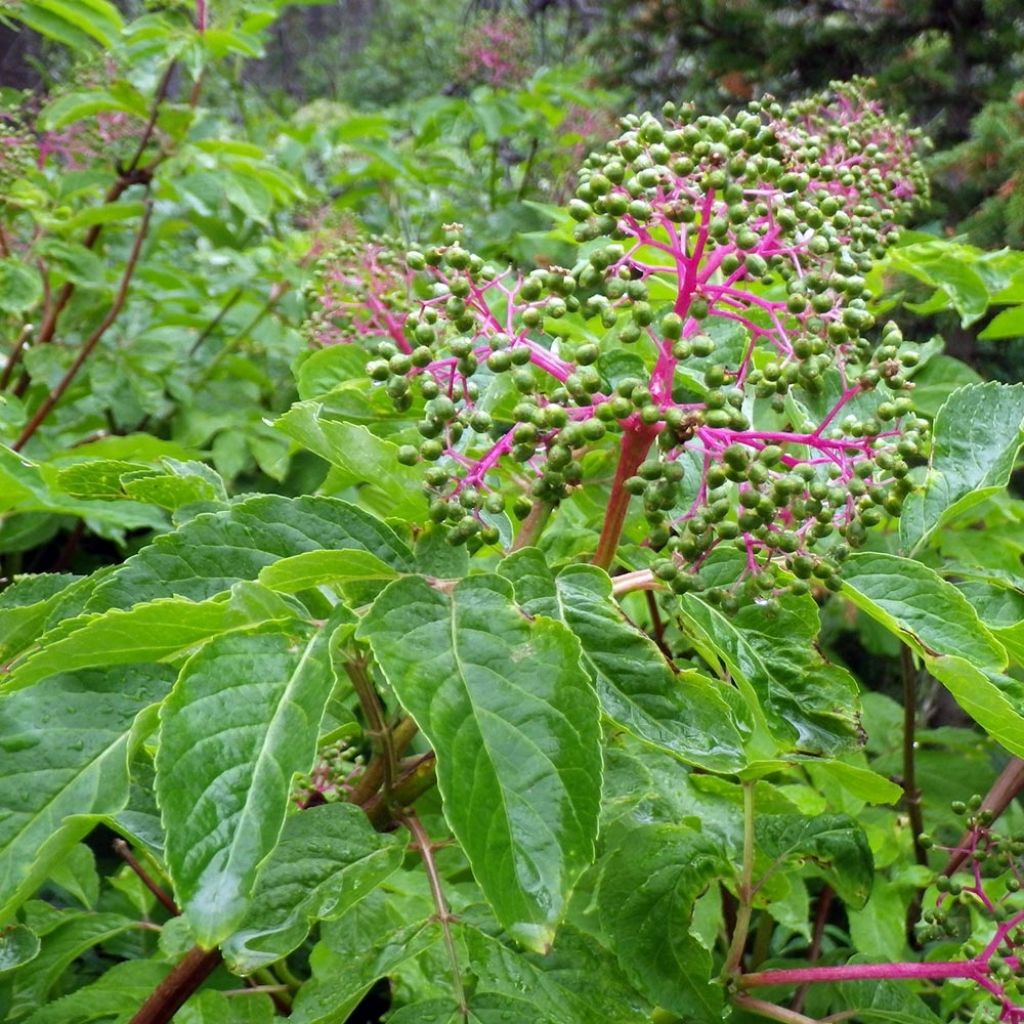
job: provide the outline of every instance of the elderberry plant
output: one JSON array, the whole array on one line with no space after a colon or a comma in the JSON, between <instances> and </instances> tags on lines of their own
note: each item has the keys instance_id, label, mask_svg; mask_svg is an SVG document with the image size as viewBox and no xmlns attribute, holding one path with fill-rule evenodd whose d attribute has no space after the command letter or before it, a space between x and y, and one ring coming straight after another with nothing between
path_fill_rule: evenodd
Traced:
<instances>
[{"instance_id":1,"label":"elderberry plant","mask_svg":"<svg viewBox=\"0 0 1024 1024\"><path fill-rule=\"evenodd\" d=\"M494 266L465 249L453 224L448 243L400 258L385 244L372 243L324 266L313 336L322 344L357 340L375 355L366 370L402 413L422 399L417 441L401 444L396 457L405 465L425 464L431 518L447 528L450 542L478 548L501 540L497 518L508 506L518 518L539 517L603 474L609 447L618 451L595 563L608 568L616 558L630 500L640 496L647 526L644 544L659 554L652 571L679 593L706 589L699 569L718 546L734 544L746 557L740 580L707 590L710 599L734 608L740 587L766 600L787 590L805 593L813 580L836 590L838 565L885 516L897 516L911 487L910 472L928 454L928 422L914 417L907 372L919 358L892 321L875 333L864 277L928 190L911 131L865 97L865 82L854 82L785 110L771 101L755 102L734 117L706 117L668 104L663 121L649 114L622 119L622 134L586 160L571 211L582 256L572 268L549 266L526 273ZM797 578L783 585L778 568Z\"/></svg>"}]
</instances>

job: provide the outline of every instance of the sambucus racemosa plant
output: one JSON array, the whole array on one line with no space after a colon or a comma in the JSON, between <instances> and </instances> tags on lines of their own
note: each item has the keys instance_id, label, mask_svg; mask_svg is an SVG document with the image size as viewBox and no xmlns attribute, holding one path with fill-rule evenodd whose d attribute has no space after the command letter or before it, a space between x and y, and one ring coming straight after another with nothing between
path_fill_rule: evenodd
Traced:
<instances>
[{"instance_id":1,"label":"sambucus racemosa plant","mask_svg":"<svg viewBox=\"0 0 1024 1024\"><path fill-rule=\"evenodd\" d=\"M856 84L786 110L764 101L729 119L680 112L626 119L622 136L587 161L572 208L579 262L518 275L466 252L454 227L448 244L401 257L382 240L346 244L323 263L312 334L322 347L298 367L299 401L274 427L332 465L317 495L228 495L214 473L197 463L86 462L74 477L83 498L149 482L175 514L175 526L118 566L84 577L22 577L0 596L0 748L7 760L0 784L0 1007L13 1021L115 1020L154 1024L181 1013L231 1023L288 1014L298 1024L344 1022L378 978L392 981L390 1021L588 1024L593 1020L714 1022L753 1014L795 1024L823 1017L935 1021L927 1003L889 981L967 979L1012 1022L1019 919L1016 877L987 879L981 854L1017 852L978 807L959 853L974 881L939 880L917 940L935 944L975 903L1000 924L975 920L967 957L843 964L847 950L829 933L830 907L841 902L852 934L882 893L873 857L928 859L913 769L915 657L1009 750L1024 755L1007 667L1010 634L985 625L963 593L912 554L956 511L1005 484L1022 437L1021 389L976 384L953 393L932 427L911 408L917 348L873 321L865 277L925 188L909 131L884 116ZM818 653L819 602L835 591L906 645L903 791L864 759L856 680ZM100 913L60 910L60 893L86 892L83 837L101 823L135 847ZM98 945L121 962L61 1000L54 981L80 952ZM145 953L133 961L117 952L137 932ZM789 1001L757 997L816 983ZM904 800L905 819L875 808ZM925 864L911 888L937 878Z\"/></svg>"}]
</instances>

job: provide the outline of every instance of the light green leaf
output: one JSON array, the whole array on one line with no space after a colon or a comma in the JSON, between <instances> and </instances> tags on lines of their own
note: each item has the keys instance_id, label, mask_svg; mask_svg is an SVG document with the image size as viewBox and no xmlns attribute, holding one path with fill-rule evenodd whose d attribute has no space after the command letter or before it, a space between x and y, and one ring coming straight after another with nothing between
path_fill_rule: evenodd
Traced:
<instances>
[{"instance_id":1,"label":"light green leaf","mask_svg":"<svg viewBox=\"0 0 1024 1024\"><path fill-rule=\"evenodd\" d=\"M857 734L857 685L848 673L823 661L812 642L819 629L816 606L801 599L784 599L778 617L770 621L756 605L730 618L700 599L688 594L683 601L683 620L698 651L711 665L722 663L737 686L755 724L754 737L747 742L749 760L770 760L787 750L832 753L854 744Z\"/></svg>"},{"instance_id":2,"label":"light green leaf","mask_svg":"<svg viewBox=\"0 0 1024 1024\"><path fill-rule=\"evenodd\" d=\"M228 939L223 948L227 962L233 971L244 974L286 956L304 940L312 922L339 916L400 867L406 851L398 836L377 834L369 824L364 811L350 804L328 804L291 815L286 821L280 841L260 873L250 910L239 931Z\"/></svg>"},{"instance_id":3,"label":"light green leaf","mask_svg":"<svg viewBox=\"0 0 1024 1024\"><path fill-rule=\"evenodd\" d=\"M225 993L211 989L204 989L191 997L188 1001L174 1016L174 1024L273 1024L276 1018L274 1005L268 994L255 991L248 992L244 999L234 998Z\"/></svg>"},{"instance_id":4,"label":"light green leaf","mask_svg":"<svg viewBox=\"0 0 1024 1024\"><path fill-rule=\"evenodd\" d=\"M15 314L23 312L31 308L41 299L43 294L41 281L38 271L18 260L6 259L0 261L0 310Z\"/></svg>"},{"instance_id":5,"label":"light green leaf","mask_svg":"<svg viewBox=\"0 0 1024 1024\"><path fill-rule=\"evenodd\" d=\"M964 386L953 392L940 409L935 420L933 450L928 478L924 490L908 495L900 521L900 540L904 550L912 553L918 550L938 527L1005 487L1024 439L1024 384L1008 385L994 382Z\"/></svg>"},{"instance_id":6,"label":"light green leaf","mask_svg":"<svg viewBox=\"0 0 1024 1024\"><path fill-rule=\"evenodd\" d=\"M944 580L933 570L913 560L881 552L858 552L849 557L843 568L843 595L885 627L916 648L923 655L954 654L963 656L978 666L999 669L1006 666L1006 652L982 623L973 607L958 589Z\"/></svg>"},{"instance_id":7,"label":"light green leaf","mask_svg":"<svg viewBox=\"0 0 1024 1024\"><path fill-rule=\"evenodd\" d=\"M530 1024L541 1021L557 1024L593 1024L595 1006L600 1006L603 1018L621 1024L640 1024L650 1020L650 1007L626 978L614 956L590 938L571 927L562 927L552 951L543 956L521 952L478 929L467 925L461 929L471 971L478 980L469 1001L471 1011L484 1015L491 1009L517 1009L515 1020ZM502 1021L501 1016L481 1018Z\"/></svg>"},{"instance_id":8,"label":"light green leaf","mask_svg":"<svg viewBox=\"0 0 1024 1024\"><path fill-rule=\"evenodd\" d=\"M100 881L96 866L96 858L91 848L84 843L80 843L72 848L63 858L51 867L48 880L62 888L80 902L85 909L95 909L99 897Z\"/></svg>"},{"instance_id":9,"label":"light green leaf","mask_svg":"<svg viewBox=\"0 0 1024 1024\"><path fill-rule=\"evenodd\" d=\"M30 28L48 37L77 49L86 48L91 42L97 42L108 50L113 48L123 29L123 21L116 7L105 0L25 0L10 13Z\"/></svg>"},{"instance_id":10,"label":"light green leaf","mask_svg":"<svg viewBox=\"0 0 1024 1024\"><path fill-rule=\"evenodd\" d=\"M322 404L312 401L297 403L274 423L276 427L338 468L345 485L359 486L361 498L373 511L404 520L422 520L426 514L427 502L422 490L423 466L404 467L397 460L397 445L375 435L362 425L322 418Z\"/></svg>"},{"instance_id":11,"label":"light green leaf","mask_svg":"<svg viewBox=\"0 0 1024 1024\"><path fill-rule=\"evenodd\" d=\"M518 602L530 614L544 614L564 622L581 641L584 664L593 680L605 714L619 726L641 740L686 762L716 772L735 772L746 765L742 738L725 701L713 681L693 672L675 674L653 641L626 622L612 598L611 582L606 573L592 566L571 566L555 578L538 550L527 548L502 561L499 572L513 581Z\"/></svg>"},{"instance_id":12,"label":"light green leaf","mask_svg":"<svg viewBox=\"0 0 1024 1024\"><path fill-rule=\"evenodd\" d=\"M934 1013L906 982L888 980L845 981L836 986L840 1005L844 1007L857 1007L859 1017L868 1022L881 1022L885 1024L941 1024L942 1019ZM872 962L866 957L857 956L851 959L851 964Z\"/></svg>"},{"instance_id":13,"label":"light green leaf","mask_svg":"<svg viewBox=\"0 0 1024 1024\"><path fill-rule=\"evenodd\" d=\"M851 938L855 949L865 956L896 962L904 960L906 949L906 926L907 900L903 897L900 887L882 877L876 876L870 898L862 909L847 909Z\"/></svg>"},{"instance_id":14,"label":"light green leaf","mask_svg":"<svg viewBox=\"0 0 1024 1024\"><path fill-rule=\"evenodd\" d=\"M53 573L19 577L0 594L0 662L5 662L29 643L44 630L51 615L65 599L70 587L77 582L81 584L84 578L68 574Z\"/></svg>"},{"instance_id":15,"label":"light green leaf","mask_svg":"<svg viewBox=\"0 0 1024 1024\"><path fill-rule=\"evenodd\" d=\"M637 826L604 863L597 898L601 926L627 974L642 992L659 1005L697 1024L717 1024L723 1015L724 991L711 981L712 956L689 931L695 901L714 878L731 873L718 846L710 838L683 826L659 824Z\"/></svg>"},{"instance_id":16,"label":"light green leaf","mask_svg":"<svg viewBox=\"0 0 1024 1024\"><path fill-rule=\"evenodd\" d=\"M829 882L838 894L850 907L863 907L871 893L874 875L874 862L866 836L859 824L847 815L820 815L814 818L798 814L760 814L755 817L756 844L762 869L773 872L784 861L809 864Z\"/></svg>"},{"instance_id":17,"label":"light green leaf","mask_svg":"<svg viewBox=\"0 0 1024 1024\"><path fill-rule=\"evenodd\" d=\"M886 777L870 769L836 760L815 760L810 763L816 773L823 773L834 780L846 791L856 799L873 804L896 804L903 798L903 789Z\"/></svg>"},{"instance_id":18,"label":"light green leaf","mask_svg":"<svg viewBox=\"0 0 1024 1024\"><path fill-rule=\"evenodd\" d=\"M127 560L99 589L90 604L89 610L123 607L176 594L197 601L219 594L238 580L257 578L262 569L281 558L323 549L367 551L400 572L413 570L413 553L389 526L354 505L333 498L305 496L293 499L268 494L241 502L222 512L200 514L173 533L158 537L154 543Z\"/></svg>"},{"instance_id":19,"label":"light green leaf","mask_svg":"<svg viewBox=\"0 0 1024 1024\"><path fill-rule=\"evenodd\" d=\"M28 690L0 696L0 750L5 768L0 775L0 922L47 877L51 866L92 829L94 816L118 812L128 800L128 759L132 726L139 712L165 696L174 674L162 666L135 666L110 673L96 671L52 677Z\"/></svg>"},{"instance_id":20,"label":"light green leaf","mask_svg":"<svg viewBox=\"0 0 1024 1024\"><path fill-rule=\"evenodd\" d=\"M15 665L6 676L0 675L0 684L4 690L19 689L60 671L73 671L100 666L160 661L172 657L222 633L246 628L262 621L287 621L296 617L296 609L276 605L272 599L263 607L256 606L250 595L248 600L227 600L220 597L198 602L182 598L166 598L140 604L128 609L110 609L101 613L88 613L68 619L42 636L37 647ZM251 589L255 585L246 583L239 585Z\"/></svg>"},{"instance_id":21,"label":"light green leaf","mask_svg":"<svg viewBox=\"0 0 1024 1024\"><path fill-rule=\"evenodd\" d=\"M1019 703L1011 699L999 685L1000 680L1013 683L993 671L981 668L964 658L952 655L925 658L925 664L929 672L945 686L964 710L993 738L1018 757L1024 757L1024 722Z\"/></svg>"},{"instance_id":22,"label":"light green leaf","mask_svg":"<svg viewBox=\"0 0 1024 1024\"><path fill-rule=\"evenodd\" d=\"M288 593L295 593L308 588L328 584L370 580L391 581L400 575L393 567L368 551L350 550L309 552L282 559L264 568L259 575L259 582L273 590Z\"/></svg>"},{"instance_id":23,"label":"light green leaf","mask_svg":"<svg viewBox=\"0 0 1024 1024\"><path fill-rule=\"evenodd\" d=\"M437 756L438 783L448 818L498 919L530 949L549 947L574 883L593 858L599 808L601 761L598 700L580 660L579 641L561 624L542 617L529 620L514 603L511 584L497 576L483 575L463 580L448 594L433 588L422 578L410 577L391 583L377 599L358 632L368 640L391 686L433 746Z\"/></svg>"},{"instance_id":24,"label":"light green leaf","mask_svg":"<svg viewBox=\"0 0 1024 1024\"><path fill-rule=\"evenodd\" d=\"M997 340L1024 337L1024 305L1018 305L1002 311L994 317L979 335L980 340Z\"/></svg>"},{"instance_id":25,"label":"light green leaf","mask_svg":"<svg viewBox=\"0 0 1024 1024\"><path fill-rule=\"evenodd\" d=\"M328 659L326 630L308 635L281 632L217 637L188 661L160 713L160 742L156 760L156 792L167 836L167 863L180 902L200 944L211 949L235 930L244 919L260 862L275 848L284 820L294 773L308 770L313 762L319 726L333 682Z\"/></svg>"}]
</instances>

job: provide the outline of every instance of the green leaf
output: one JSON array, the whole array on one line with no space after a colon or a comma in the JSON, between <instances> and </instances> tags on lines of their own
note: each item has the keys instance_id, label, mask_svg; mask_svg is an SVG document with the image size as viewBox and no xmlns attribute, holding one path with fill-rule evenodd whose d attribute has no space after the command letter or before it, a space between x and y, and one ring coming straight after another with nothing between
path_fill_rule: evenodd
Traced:
<instances>
[{"instance_id":1,"label":"green leaf","mask_svg":"<svg viewBox=\"0 0 1024 1024\"><path fill-rule=\"evenodd\" d=\"M1005 487L1013 469L1017 453L1024 441L1024 384L987 383L966 386L954 391L940 409L935 420L933 450L928 478L924 490L908 495L900 520L900 539L902 547L910 553L917 551L938 527Z\"/></svg>"},{"instance_id":2,"label":"green leaf","mask_svg":"<svg viewBox=\"0 0 1024 1024\"><path fill-rule=\"evenodd\" d=\"M128 1020L170 971L171 965L150 960L129 960L114 965L97 980L38 1009L26 1019L25 1024L90 1024L95 1021L106 1024L114 1014L118 1014L118 1020Z\"/></svg>"},{"instance_id":3,"label":"green leaf","mask_svg":"<svg viewBox=\"0 0 1024 1024\"><path fill-rule=\"evenodd\" d=\"M935 571L913 560L881 552L857 552L845 562L842 575L844 596L889 630L916 648L922 655L947 654L961 655L980 667L1000 669L1006 666L1006 653L982 623L968 600L956 587L942 579Z\"/></svg>"},{"instance_id":4,"label":"green leaf","mask_svg":"<svg viewBox=\"0 0 1024 1024\"><path fill-rule=\"evenodd\" d=\"M434 747L445 814L499 920L530 949L549 947L573 884L593 858L601 784L599 709L596 695L580 662L580 644L563 625L540 616L530 621L514 603L511 584L497 576L483 575L463 580L448 594L433 588L423 578L409 577L388 585L359 628L359 637L368 640L392 688Z\"/></svg>"},{"instance_id":5,"label":"green leaf","mask_svg":"<svg viewBox=\"0 0 1024 1024\"><path fill-rule=\"evenodd\" d=\"M68 995L50 1001L26 1018L24 1024L106 1024L127 1022L171 969L169 964L146 960L133 960L115 964L97 980L80 988Z\"/></svg>"},{"instance_id":6,"label":"green leaf","mask_svg":"<svg viewBox=\"0 0 1024 1024\"><path fill-rule=\"evenodd\" d=\"M502 561L500 573L513 581L518 602L529 614L546 614L565 623L580 638L584 664L593 680L605 714L616 724L642 741L684 761L715 772L733 773L746 765L742 739L728 706L713 681L693 672L675 674L653 641L626 622L612 598L611 582L606 573L592 566L571 566L555 578L538 550L527 548Z\"/></svg>"},{"instance_id":7,"label":"green leaf","mask_svg":"<svg viewBox=\"0 0 1024 1024\"><path fill-rule=\"evenodd\" d=\"M299 991L289 1018L290 1024L346 1024L352 1011L375 982L437 943L440 937L440 929L436 921L425 918L396 922L387 915L385 894L379 891L353 907L339 920L327 923L321 930L321 941L314 946L310 958L312 977Z\"/></svg>"},{"instance_id":8,"label":"green leaf","mask_svg":"<svg viewBox=\"0 0 1024 1024\"><path fill-rule=\"evenodd\" d=\"M38 272L20 261L12 259L0 260L0 310L9 313L18 314L30 309L40 301L43 294L41 280Z\"/></svg>"},{"instance_id":9,"label":"green leaf","mask_svg":"<svg viewBox=\"0 0 1024 1024\"><path fill-rule=\"evenodd\" d=\"M99 897L100 881L96 866L96 858L91 848L82 842L72 848L62 859L51 867L48 880L62 888L80 902L85 909L95 909Z\"/></svg>"},{"instance_id":10,"label":"green leaf","mask_svg":"<svg viewBox=\"0 0 1024 1024\"><path fill-rule=\"evenodd\" d=\"M646 996L665 1009L678 1013L696 1024L717 1024L723 1015L724 994L720 986L711 982L712 956L689 931L695 901L714 878L731 873L716 842L685 826L660 824L635 827L604 863L597 898L601 926L628 976Z\"/></svg>"},{"instance_id":11,"label":"green leaf","mask_svg":"<svg viewBox=\"0 0 1024 1024\"><path fill-rule=\"evenodd\" d=\"M920 304L907 303L907 308L916 311L938 312L950 305L960 314L962 327L968 326L984 314L990 302L990 295L984 279L972 265L977 260L970 257L979 250L941 240L895 248L889 255L890 265L895 269L903 271L936 288L938 292L928 302Z\"/></svg>"},{"instance_id":12,"label":"green leaf","mask_svg":"<svg viewBox=\"0 0 1024 1024\"><path fill-rule=\"evenodd\" d=\"M24 925L18 924L3 929L0 933L0 976L22 966L36 957L40 951L41 945L39 938L33 931Z\"/></svg>"},{"instance_id":13,"label":"green leaf","mask_svg":"<svg viewBox=\"0 0 1024 1024\"><path fill-rule=\"evenodd\" d=\"M50 103L40 115L42 123L47 130L54 131L73 123L90 118L99 113L114 112L125 113L145 119L147 115L147 104L144 96L126 82L119 82L116 88L104 89L79 90L59 96L54 102ZM115 209L116 219L123 217L123 212ZM132 205L141 213L139 204Z\"/></svg>"},{"instance_id":14,"label":"green leaf","mask_svg":"<svg viewBox=\"0 0 1024 1024\"><path fill-rule=\"evenodd\" d=\"M755 817L755 833L757 850L766 870L775 870L785 861L811 864L832 886L845 903L854 908L863 907L871 893L874 876L874 861L865 833L858 823L846 815L822 815L812 818L797 814L760 814Z\"/></svg>"},{"instance_id":15,"label":"green leaf","mask_svg":"<svg viewBox=\"0 0 1024 1024\"><path fill-rule=\"evenodd\" d=\"M277 844L286 813L293 774L308 770L313 762L319 726L333 682L327 655L327 636L323 630L304 637L283 632L217 637L188 661L160 713L160 742L156 760L156 792L167 836L167 863L180 902L200 944L211 949L235 930L244 918L259 865Z\"/></svg>"},{"instance_id":16,"label":"green leaf","mask_svg":"<svg viewBox=\"0 0 1024 1024\"><path fill-rule=\"evenodd\" d=\"M906 951L906 927L907 901L902 894L900 887L878 875L875 879L870 899L862 909L848 909L848 918L853 945L861 954L894 962L904 959Z\"/></svg>"},{"instance_id":17,"label":"green leaf","mask_svg":"<svg viewBox=\"0 0 1024 1024\"><path fill-rule=\"evenodd\" d=\"M614 956L592 939L571 927L562 927L552 950L544 956L520 952L477 928L466 926L460 930L468 956L468 964L477 981L469 1002L470 1010L479 1014L491 1008L517 1009L515 1020L530 1024L541 1021L557 1024L594 1024L594 1006L599 1006L604 1019L621 1024L640 1024L650 1020L650 1007L626 978ZM500 1016L485 1019L504 1020Z\"/></svg>"},{"instance_id":18,"label":"green leaf","mask_svg":"<svg viewBox=\"0 0 1024 1024\"><path fill-rule=\"evenodd\" d=\"M50 991L70 964L91 948L139 926L136 920L117 914L77 912L65 915L66 919L44 937L39 954L21 968L15 976L13 1000L8 1020L13 1020L32 1012L35 1008L47 1002Z\"/></svg>"},{"instance_id":19,"label":"green leaf","mask_svg":"<svg viewBox=\"0 0 1024 1024\"><path fill-rule=\"evenodd\" d=\"M831 778L853 797L866 803L879 804L897 804L903 797L903 789L898 785L879 773L858 765L849 764L839 760L816 760L808 762L816 773L822 773Z\"/></svg>"},{"instance_id":20,"label":"green leaf","mask_svg":"<svg viewBox=\"0 0 1024 1024\"><path fill-rule=\"evenodd\" d=\"M858 687L848 673L824 662L813 643L820 627L813 600L784 598L779 615L771 621L755 605L730 618L691 594L683 598L683 619L698 651L712 666L721 662L738 688L755 723L755 735L748 742L749 760L769 760L786 750L832 753L854 744L857 736Z\"/></svg>"},{"instance_id":21,"label":"green leaf","mask_svg":"<svg viewBox=\"0 0 1024 1024\"><path fill-rule=\"evenodd\" d=\"M174 1016L174 1024L273 1024L276 1018L274 1005L268 994L255 991L248 992L244 999L234 998L230 994L210 989L204 989L191 997L188 1001Z\"/></svg>"},{"instance_id":22,"label":"green leaf","mask_svg":"<svg viewBox=\"0 0 1024 1024\"><path fill-rule=\"evenodd\" d=\"M124 27L121 16L116 7L105 0L24 0L11 14L30 28L52 39L70 46L74 49L81 49L89 45L90 41L97 42L106 49L113 49Z\"/></svg>"},{"instance_id":23,"label":"green leaf","mask_svg":"<svg viewBox=\"0 0 1024 1024\"><path fill-rule=\"evenodd\" d=\"M43 478L39 465L7 447L0 444L0 511L39 511L79 516L97 524L104 524L125 529L164 528L166 522L165 517L157 511L134 502L83 501L52 491Z\"/></svg>"},{"instance_id":24,"label":"green leaf","mask_svg":"<svg viewBox=\"0 0 1024 1024\"><path fill-rule=\"evenodd\" d=\"M9 661L12 656L28 644L46 628L46 624L55 610L65 601L73 583L83 583L84 578L66 574L55 573L19 577L0 594L0 662Z\"/></svg>"},{"instance_id":25,"label":"green leaf","mask_svg":"<svg viewBox=\"0 0 1024 1024\"><path fill-rule=\"evenodd\" d=\"M278 845L261 871L249 912L238 932L230 937L223 946L226 961L234 972L245 974L287 955L305 939L312 922L339 916L400 867L406 850L396 835L382 835L373 830L362 810L350 804L328 804L291 815L286 822Z\"/></svg>"},{"instance_id":26,"label":"green leaf","mask_svg":"<svg viewBox=\"0 0 1024 1024\"><path fill-rule=\"evenodd\" d=\"M52 677L30 689L0 697L0 745L5 769L0 777L0 922L47 877L51 866L92 829L93 816L118 812L128 800L128 759L132 726L140 710L164 697L174 673L161 666L134 666L111 674L97 671Z\"/></svg>"},{"instance_id":27,"label":"green leaf","mask_svg":"<svg viewBox=\"0 0 1024 1024\"><path fill-rule=\"evenodd\" d=\"M253 584L236 584L236 589L243 588L248 600L226 600L220 597L198 602L182 598L164 598L125 609L111 609L101 613L89 613L68 619L42 636L36 649L17 662L6 677L0 675L3 690L23 688L59 671L76 671L83 668L164 660L225 632L243 629L265 620L287 621L295 618L296 610L286 606L276 606L273 599L261 608L252 601Z\"/></svg>"},{"instance_id":28,"label":"green leaf","mask_svg":"<svg viewBox=\"0 0 1024 1024\"><path fill-rule=\"evenodd\" d=\"M101 610L177 595L200 601L222 592L239 580L256 579L263 568L282 558L320 549L367 551L400 572L413 570L413 554L390 527L363 510L339 499L307 496L294 498L266 495L241 502L224 511L200 514L173 533L158 537L154 543L130 558L98 589L88 609Z\"/></svg>"},{"instance_id":29,"label":"green leaf","mask_svg":"<svg viewBox=\"0 0 1024 1024\"><path fill-rule=\"evenodd\" d=\"M946 687L960 705L989 735L1018 757L1024 757L1024 721L1018 701L1007 695L1000 683L1013 685L1014 681L989 670L982 669L964 658L952 655L924 658L927 670Z\"/></svg>"},{"instance_id":30,"label":"green leaf","mask_svg":"<svg viewBox=\"0 0 1024 1024\"><path fill-rule=\"evenodd\" d=\"M1018 305L1000 312L990 321L979 335L979 339L986 340L997 340L1024 337L1024 305Z\"/></svg>"},{"instance_id":31,"label":"green leaf","mask_svg":"<svg viewBox=\"0 0 1024 1024\"><path fill-rule=\"evenodd\" d=\"M354 581L394 580L399 574L395 569L370 552L350 549L338 551L321 551L309 552L282 559L264 568L259 575L259 582L273 590L288 593L294 593L316 586Z\"/></svg>"},{"instance_id":32,"label":"green leaf","mask_svg":"<svg viewBox=\"0 0 1024 1024\"><path fill-rule=\"evenodd\" d=\"M886 980L842 982L835 987L838 993L838 1005L844 1008L856 1006L859 1017L869 1022L882 1022L886 1024L941 1024L941 1020L905 982ZM872 962L866 957L856 956L849 961L850 965Z\"/></svg>"},{"instance_id":33,"label":"green leaf","mask_svg":"<svg viewBox=\"0 0 1024 1024\"><path fill-rule=\"evenodd\" d=\"M373 434L362 425L326 419L321 416L322 406L316 401L299 402L275 422L276 427L338 468L344 486L360 486L361 501L374 511L404 520L423 520L428 505L422 491L423 466L403 467L397 460L398 446Z\"/></svg>"}]
</instances>

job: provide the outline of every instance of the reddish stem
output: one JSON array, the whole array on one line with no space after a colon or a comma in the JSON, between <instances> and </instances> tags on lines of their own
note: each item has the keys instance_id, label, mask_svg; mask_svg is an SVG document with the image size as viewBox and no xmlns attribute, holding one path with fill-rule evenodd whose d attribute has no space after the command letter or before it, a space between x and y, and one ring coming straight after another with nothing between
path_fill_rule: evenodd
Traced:
<instances>
[{"instance_id":1,"label":"reddish stem","mask_svg":"<svg viewBox=\"0 0 1024 1024\"><path fill-rule=\"evenodd\" d=\"M638 423L632 426L626 426L620 447L620 455L605 516L604 524L592 563L607 570L614 560L631 497L625 486L626 480L633 476L646 457L657 434L656 427Z\"/></svg>"},{"instance_id":2,"label":"reddish stem","mask_svg":"<svg viewBox=\"0 0 1024 1024\"><path fill-rule=\"evenodd\" d=\"M220 950L215 949L206 951L195 945L151 994L131 1020L130 1024L167 1024L190 997L222 961Z\"/></svg>"},{"instance_id":3,"label":"reddish stem","mask_svg":"<svg viewBox=\"0 0 1024 1024\"><path fill-rule=\"evenodd\" d=\"M973 959L964 961L944 962L906 962L875 964L858 964L770 970L739 975L735 983L743 989L780 985L797 985L830 982L876 980L936 980L960 978L980 980L988 976L992 969L985 959Z\"/></svg>"}]
</instances>

